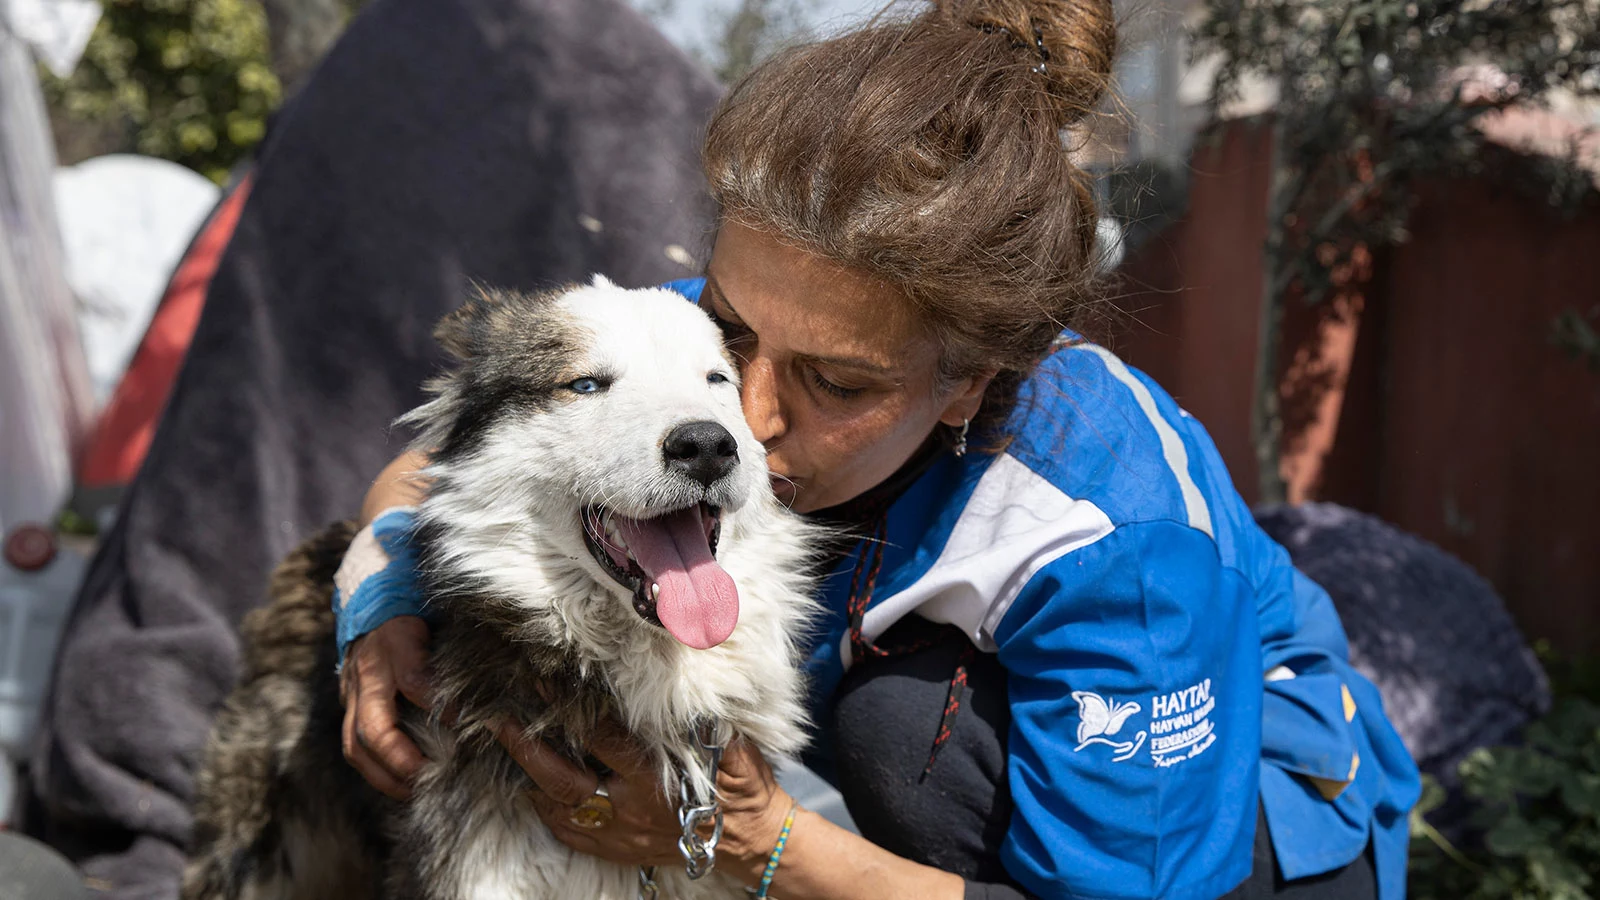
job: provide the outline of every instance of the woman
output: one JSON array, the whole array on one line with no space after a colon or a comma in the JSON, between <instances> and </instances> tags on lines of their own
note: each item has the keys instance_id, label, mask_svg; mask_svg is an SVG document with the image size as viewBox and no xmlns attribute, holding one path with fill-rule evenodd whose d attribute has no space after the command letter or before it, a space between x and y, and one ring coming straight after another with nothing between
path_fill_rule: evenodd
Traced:
<instances>
[{"instance_id":1,"label":"woman","mask_svg":"<svg viewBox=\"0 0 1600 900\"><path fill-rule=\"evenodd\" d=\"M1333 606L1254 525L1203 429L1150 380L1068 330L1093 315L1095 213L1089 177L1070 162L1058 134L1090 113L1106 89L1116 34L1107 2L943 0L916 19L891 21L783 53L755 71L725 99L706 136L705 168L722 221L704 281L676 285L718 319L741 364L744 413L767 449L776 492L798 512L854 529L861 538L841 556L823 590L828 613L807 659L819 736L814 766L836 778L868 842L800 809L785 830L791 802L749 748L729 748L720 780L727 825L717 864L757 886L782 833L786 838L769 890L784 897L1402 897L1407 823L1417 776L1371 685L1352 670ZM400 797L422 757L394 725L395 691L426 705L426 627L406 589L405 514L379 512L416 501L422 459L405 456L381 475L366 503L399 574L356 587L340 615L345 656L346 755L376 787ZM603 779L519 738L511 726L502 740L537 784L541 817L570 847L627 864L676 865L678 824L655 784L620 744L590 748L611 770ZM603 785L617 814L606 828L580 828L571 813Z\"/></svg>"}]
</instances>

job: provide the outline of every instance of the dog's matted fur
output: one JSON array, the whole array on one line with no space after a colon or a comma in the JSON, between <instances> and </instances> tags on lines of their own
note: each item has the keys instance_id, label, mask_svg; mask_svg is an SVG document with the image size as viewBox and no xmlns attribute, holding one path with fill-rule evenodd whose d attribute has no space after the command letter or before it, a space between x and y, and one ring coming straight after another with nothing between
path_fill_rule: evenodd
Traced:
<instances>
[{"instance_id":1,"label":"dog's matted fur","mask_svg":"<svg viewBox=\"0 0 1600 900\"><path fill-rule=\"evenodd\" d=\"M270 604L246 618L244 677L220 715L198 781L196 847L184 886L185 898L635 898L638 871L572 852L555 840L533 812L530 781L494 740L494 724L513 719L577 757L602 721L620 721L654 759L669 797L677 798L680 779L709 796L693 729L716 721L719 740L748 739L770 759L791 757L804 739L794 636L812 610L808 533L772 496L762 448L742 419L734 368L705 313L663 290L625 291L597 278L594 284L538 296L482 291L439 326L438 337L460 364L429 386L435 398L408 416L432 454L433 486L418 512L419 569L433 622L436 706L457 712L452 727L408 707L406 725L430 760L404 805L377 795L342 758L331 601L333 576L353 536L350 525L337 525L300 547L273 576ZM696 882L675 866L656 873L664 897L742 897L737 883L717 873Z\"/></svg>"}]
</instances>

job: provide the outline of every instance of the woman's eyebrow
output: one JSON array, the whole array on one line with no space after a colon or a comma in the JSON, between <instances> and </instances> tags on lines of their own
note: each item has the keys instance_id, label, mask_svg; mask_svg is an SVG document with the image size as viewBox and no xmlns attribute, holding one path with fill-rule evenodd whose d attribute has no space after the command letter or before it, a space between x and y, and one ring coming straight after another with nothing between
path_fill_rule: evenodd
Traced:
<instances>
[{"instance_id":1,"label":"woman's eyebrow","mask_svg":"<svg viewBox=\"0 0 1600 900\"><path fill-rule=\"evenodd\" d=\"M896 368L884 366L867 359L856 357L833 357L811 354L802 354L803 359L833 367L859 370L869 374L890 377L896 374Z\"/></svg>"},{"instance_id":2,"label":"woman's eyebrow","mask_svg":"<svg viewBox=\"0 0 1600 900\"><path fill-rule=\"evenodd\" d=\"M727 299L724 293L713 277L708 272L705 277L708 305L716 317L725 319L734 324L743 325L743 321ZM726 315L722 315L725 310Z\"/></svg>"}]
</instances>

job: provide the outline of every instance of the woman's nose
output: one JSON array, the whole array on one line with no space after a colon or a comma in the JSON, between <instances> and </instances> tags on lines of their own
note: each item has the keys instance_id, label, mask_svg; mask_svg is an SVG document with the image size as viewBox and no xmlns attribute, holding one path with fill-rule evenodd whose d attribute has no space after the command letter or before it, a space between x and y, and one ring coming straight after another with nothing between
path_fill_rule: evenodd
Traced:
<instances>
[{"instance_id":1,"label":"woman's nose","mask_svg":"<svg viewBox=\"0 0 1600 900\"><path fill-rule=\"evenodd\" d=\"M786 422L782 412L775 369L771 361L759 355L747 361L743 369L741 397L744 415L755 438L764 445L770 447L772 441L782 437L786 430Z\"/></svg>"}]
</instances>

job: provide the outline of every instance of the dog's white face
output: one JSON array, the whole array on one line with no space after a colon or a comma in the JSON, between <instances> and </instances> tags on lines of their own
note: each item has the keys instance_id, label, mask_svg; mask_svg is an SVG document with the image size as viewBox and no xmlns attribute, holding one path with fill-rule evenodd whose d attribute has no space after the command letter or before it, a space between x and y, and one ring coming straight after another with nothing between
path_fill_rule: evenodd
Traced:
<instances>
[{"instance_id":1,"label":"dog's white face","mask_svg":"<svg viewBox=\"0 0 1600 900\"><path fill-rule=\"evenodd\" d=\"M735 367L725 353L720 333L706 314L665 289L623 290L598 277L592 285L540 297L485 292L440 326L439 336L463 366L433 385L439 396L407 417L423 427L422 442L434 450L436 484L423 512L453 570L481 581L497 594L520 598L524 586L588 596L575 581L587 577L691 648L706 649L727 639L738 620L738 590L715 558L720 533L753 500L770 507L773 503L763 449L743 420Z\"/></svg>"}]
</instances>

